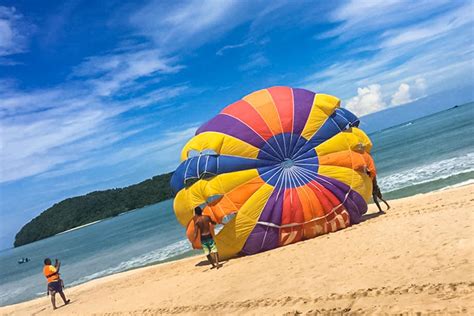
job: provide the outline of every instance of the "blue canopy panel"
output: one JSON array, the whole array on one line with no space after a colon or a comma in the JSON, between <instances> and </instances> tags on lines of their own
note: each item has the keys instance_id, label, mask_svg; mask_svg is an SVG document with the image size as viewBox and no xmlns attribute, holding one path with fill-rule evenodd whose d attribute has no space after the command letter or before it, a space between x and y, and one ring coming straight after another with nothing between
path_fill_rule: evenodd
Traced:
<instances>
[{"instance_id":1,"label":"blue canopy panel","mask_svg":"<svg viewBox=\"0 0 474 316\"><path fill-rule=\"evenodd\" d=\"M298 144L294 151L296 151L295 159L299 159L304 158L307 156L313 156L312 152L314 148L322 143L327 140L331 138L340 132L348 129L352 127L357 127L360 122L357 116L356 116L351 112L343 108L337 108L328 118L312 137L303 144Z\"/></svg>"},{"instance_id":2,"label":"blue canopy panel","mask_svg":"<svg viewBox=\"0 0 474 316\"><path fill-rule=\"evenodd\" d=\"M180 164L174 173L171 179L171 187L174 193L176 193L185 187L191 185L198 180L212 177L221 174L238 171L257 168L267 166L272 163L271 161L259 159L255 159L231 156L211 154L205 154L201 153L201 155L189 158Z\"/></svg>"}]
</instances>

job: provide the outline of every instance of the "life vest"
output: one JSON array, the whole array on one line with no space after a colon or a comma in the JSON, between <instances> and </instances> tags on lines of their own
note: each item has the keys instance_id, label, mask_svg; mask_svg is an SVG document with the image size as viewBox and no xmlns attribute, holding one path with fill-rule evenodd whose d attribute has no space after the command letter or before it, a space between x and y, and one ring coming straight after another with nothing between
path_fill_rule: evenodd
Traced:
<instances>
[{"instance_id":1,"label":"life vest","mask_svg":"<svg viewBox=\"0 0 474 316\"><path fill-rule=\"evenodd\" d=\"M48 283L51 283L59 280L59 273L58 273L56 268L52 265L45 265L43 269L43 273L46 278Z\"/></svg>"}]
</instances>

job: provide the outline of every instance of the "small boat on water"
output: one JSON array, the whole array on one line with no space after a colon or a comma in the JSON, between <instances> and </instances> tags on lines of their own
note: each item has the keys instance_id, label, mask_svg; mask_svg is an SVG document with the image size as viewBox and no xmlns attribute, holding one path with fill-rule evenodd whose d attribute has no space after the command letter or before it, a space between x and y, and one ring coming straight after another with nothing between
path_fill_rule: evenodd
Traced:
<instances>
[{"instance_id":1,"label":"small boat on water","mask_svg":"<svg viewBox=\"0 0 474 316\"><path fill-rule=\"evenodd\" d=\"M30 261L30 259L26 257L22 258L17 261L19 265L20 264L26 263Z\"/></svg>"}]
</instances>

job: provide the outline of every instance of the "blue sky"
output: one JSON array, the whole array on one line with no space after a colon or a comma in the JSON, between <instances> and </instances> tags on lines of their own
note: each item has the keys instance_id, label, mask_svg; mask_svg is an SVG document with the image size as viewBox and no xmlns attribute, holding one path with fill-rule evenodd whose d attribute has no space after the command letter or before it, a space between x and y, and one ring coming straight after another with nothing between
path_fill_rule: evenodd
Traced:
<instances>
[{"instance_id":1,"label":"blue sky","mask_svg":"<svg viewBox=\"0 0 474 316\"><path fill-rule=\"evenodd\" d=\"M178 163L179 151L198 126L210 118L226 105L255 90L275 85L288 85L336 95L343 100L343 106L361 115L408 103L419 98L473 82L474 1L183 1L90 1L70 0L66 1L1 1L0 7L0 249L11 246L14 235L22 225L53 204L67 197L103 189L125 186L174 169Z\"/></svg>"}]
</instances>

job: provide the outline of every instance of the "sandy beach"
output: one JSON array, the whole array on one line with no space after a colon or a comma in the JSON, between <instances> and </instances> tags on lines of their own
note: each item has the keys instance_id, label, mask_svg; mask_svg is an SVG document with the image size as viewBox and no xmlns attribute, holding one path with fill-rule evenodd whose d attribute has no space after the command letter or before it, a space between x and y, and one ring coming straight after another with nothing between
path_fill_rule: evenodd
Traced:
<instances>
[{"instance_id":1,"label":"sandy beach","mask_svg":"<svg viewBox=\"0 0 474 316\"><path fill-rule=\"evenodd\" d=\"M199 256L165 264L138 269L92 281L66 290L67 296L72 300L71 304L52 311L49 298L45 296L28 302L0 308L1 315L121 315L192 314L274 314L278 315L350 314L474 314L474 230L473 226L474 196L474 185L462 187L391 201L392 209L385 214L378 215L373 204L362 223L341 231L253 256L238 258L225 262L221 270L211 270Z\"/></svg>"}]
</instances>

